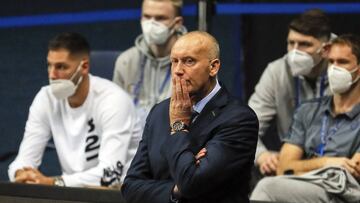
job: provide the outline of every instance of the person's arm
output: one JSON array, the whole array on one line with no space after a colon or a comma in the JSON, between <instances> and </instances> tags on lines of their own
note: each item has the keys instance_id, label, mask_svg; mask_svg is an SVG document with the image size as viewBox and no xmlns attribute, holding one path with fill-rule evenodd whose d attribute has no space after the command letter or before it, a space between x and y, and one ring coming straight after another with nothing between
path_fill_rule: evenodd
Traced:
<instances>
[{"instance_id":1,"label":"person's arm","mask_svg":"<svg viewBox=\"0 0 360 203\"><path fill-rule=\"evenodd\" d=\"M141 63L146 61L142 61L141 56L142 55L140 51L135 47L131 47L125 51L120 54L115 62L115 65L113 75L113 82L120 86L121 87L126 91L131 94L133 90L129 89L129 85L133 84L139 79L138 77L140 65L146 65Z\"/></svg>"},{"instance_id":2,"label":"person's arm","mask_svg":"<svg viewBox=\"0 0 360 203\"><path fill-rule=\"evenodd\" d=\"M312 170L320 168L324 166L324 162L319 158L310 159L306 160L302 160L305 152L304 151L305 146L307 137L309 137L307 134L307 126L314 125L311 121L307 116L310 112L316 110L310 106L305 104L300 107L297 110L294 114L292 124L290 128L288 137L283 141L285 142L280 151L280 156L279 166L277 170L277 175L290 174L294 174L298 175Z\"/></svg>"},{"instance_id":3,"label":"person's arm","mask_svg":"<svg viewBox=\"0 0 360 203\"><path fill-rule=\"evenodd\" d=\"M354 161L346 157L328 157L326 156L307 159L303 161L304 150L306 142L307 137L309 137L307 134L307 128L311 125L315 125L311 121L307 116L310 112L317 110L312 106L304 104L294 113L293 122L290 129L288 138L284 139L285 143L282 148L280 154L280 160L279 167L277 171L277 175L288 174L295 174L297 175L321 168L327 166L340 166L345 168L352 174L356 176L355 170L356 164ZM322 126L318 126L319 128Z\"/></svg>"},{"instance_id":4,"label":"person's arm","mask_svg":"<svg viewBox=\"0 0 360 203\"><path fill-rule=\"evenodd\" d=\"M148 143L147 141L150 129L148 121L151 120L151 111L147 119L147 123L145 127L142 139L139 144L138 149L129 169L122 186L122 193L127 203L151 202L162 203L168 203L171 197L172 191L175 186L174 181L170 179L160 180L156 180L153 178L152 171L150 167L149 159L148 154Z\"/></svg>"},{"instance_id":5,"label":"person's arm","mask_svg":"<svg viewBox=\"0 0 360 203\"><path fill-rule=\"evenodd\" d=\"M22 183L38 184L49 185L54 185L55 183L55 178L46 176L43 174L38 170L34 168L28 167L24 167L24 168L17 170L15 174L15 182Z\"/></svg>"},{"instance_id":6,"label":"person's arm","mask_svg":"<svg viewBox=\"0 0 360 203\"><path fill-rule=\"evenodd\" d=\"M277 175L282 175L288 173L298 175L327 166L338 166L343 167L349 171L353 175L356 177L359 177L359 173L356 170L357 166L356 162L345 157L325 157L327 156L321 157L313 158L305 160L302 160L303 153L304 153L302 148L293 144L285 143L282 148L280 154L280 162L279 167L277 171ZM360 155L356 155L353 159L358 159Z\"/></svg>"},{"instance_id":7,"label":"person's arm","mask_svg":"<svg viewBox=\"0 0 360 203\"><path fill-rule=\"evenodd\" d=\"M355 153L351 159L356 162L356 163L360 165L360 152L356 152L358 153Z\"/></svg>"},{"instance_id":8,"label":"person's arm","mask_svg":"<svg viewBox=\"0 0 360 203\"><path fill-rule=\"evenodd\" d=\"M47 100L48 98L46 94L44 87L36 96L31 106L30 106L28 119L26 123L24 135L22 142L21 142L18 154L14 161L9 165L8 173L10 181L23 182L31 182L34 180L29 176L27 175L18 180L15 178L23 172L25 167L35 169L39 167L41 163L43 154L47 143L50 138L50 131L49 122L47 118L46 112L48 111L49 103Z\"/></svg>"},{"instance_id":9,"label":"person's arm","mask_svg":"<svg viewBox=\"0 0 360 203\"><path fill-rule=\"evenodd\" d=\"M353 174L355 178L359 181L360 181L360 152L356 152L358 153L355 153L351 159L354 163L355 165L354 169L354 173Z\"/></svg>"},{"instance_id":10,"label":"person's arm","mask_svg":"<svg viewBox=\"0 0 360 203\"><path fill-rule=\"evenodd\" d=\"M126 56L123 55L126 53L123 53L119 55L115 62L115 65L113 75L113 82L120 86L120 87L125 88L124 86L125 84L124 80L123 69L128 66L128 61L126 60Z\"/></svg>"},{"instance_id":11,"label":"person's arm","mask_svg":"<svg viewBox=\"0 0 360 203\"><path fill-rule=\"evenodd\" d=\"M273 120L276 115L276 104L275 97L276 87L275 85L279 79L277 75L273 73L273 68L270 63L266 68L261 77L255 88L255 92L251 96L248 103L251 108L255 111L259 121L259 136L255 158L255 162L259 167L262 174L271 174L275 173L278 161L278 154L267 150L266 146L264 144L261 139L264 135L270 125L271 120ZM282 68L281 66L277 68Z\"/></svg>"},{"instance_id":12,"label":"person's arm","mask_svg":"<svg viewBox=\"0 0 360 203\"><path fill-rule=\"evenodd\" d=\"M141 135L141 130L138 118L136 114L135 109L129 97L125 93L120 95L112 95L104 99L101 104L99 104L96 112L97 116L100 121L98 128L101 128L102 133L97 165L84 171L71 174L67 174L61 175L64 181L66 186L101 186L101 179L105 174L104 170L108 170L119 173L121 171L117 166L122 165L123 169L122 174L118 174L116 178L125 176L125 165L134 157L129 155L129 151L133 150L132 146L134 142L138 143ZM121 104L119 105L113 105L115 104Z\"/></svg>"},{"instance_id":13,"label":"person's arm","mask_svg":"<svg viewBox=\"0 0 360 203\"><path fill-rule=\"evenodd\" d=\"M169 164L171 173L182 196L186 198L194 198L209 193L219 187L234 179L246 174L253 164L253 161L257 139L257 134L258 124L255 115L250 112L243 109L241 112L234 109L234 112L227 114L228 120L220 125L218 131L214 134L212 139L208 141L205 147L206 151L206 155L201 159L199 163L196 162L196 155L190 150L189 146L191 142L188 132L178 132L170 136L167 141L162 147L162 153L166 158ZM236 114L231 114L237 112Z\"/></svg>"},{"instance_id":14,"label":"person's arm","mask_svg":"<svg viewBox=\"0 0 360 203\"><path fill-rule=\"evenodd\" d=\"M259 167L261 174L266 175L275 175L278 166L279 160L279 153L274 151L264 151L259 155L257 160L256 161L256 162ZM260 143L262 143L260 139L258 141L257 149L262 147Z\"/></svg>"},{"instance_id":15,"label":"person's arm","mask_svg":"<svg viewBox=\"0 0 360 203\"><path fill-rule=\"evenodd\" d=\"M301 160L303 156L304 152L302 148L298 146L293 144L285 143L282 147L282 148L280 152L280 159L279 166L277 170L277 175L283 175L284 173L285 172L289 174L300 174L316 169L321 168L323 165L319 158L312 159L306 160Z\"/></svg>"}]
</instances>

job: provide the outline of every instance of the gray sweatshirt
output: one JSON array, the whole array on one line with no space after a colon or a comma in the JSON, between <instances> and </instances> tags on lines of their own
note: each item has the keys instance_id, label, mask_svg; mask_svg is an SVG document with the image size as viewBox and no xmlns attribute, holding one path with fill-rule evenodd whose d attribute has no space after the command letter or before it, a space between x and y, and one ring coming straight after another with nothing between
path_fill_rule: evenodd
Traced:
<instances>
[{"instance_id":1,"label":"gray sweatshirt","mask_svg":"<svg viewBox=\"0 0 360 203\"><path fill-rule=\"evenodd\" d=\"M316 86L314 90L307 81L303 77L299 77L296 79L291 75L290 68L286 60L287 55L286 55L268 64L255 88L255 91L250 98L248 104L257 114L259 121L259 138L261 138L269 127L272 120L276 118L276 123L279 137L281 141L286 136L289 129L296 106L296 98L299 98L300 102L311 99L316 98L320 96L321 76L317 77ZM325 88L323 90L324 95L330 94L326 75L327 63L324 61L323 66L324 73L322 74L324 78L323 84ZM268 150L260 139L258 139L258 143L255 160L257 160L260 154ZM299 89L296 87L295 80L299 80ZM300 92L297 95L296 92Z\"/></svg>"},{"instance_id":2,"label":"gray sweatshirt","mask_svg":"<svg viewBox=\"0 0 360 203\"><path fill-rule=\"evenodd\" d=\"M163 100L171 96L171 65L169 55L161 58L156 58L152 55L149 47L146 43L142 34L135 39L135 46L132 47L120 54L116 61L114 70L113 81L127 91L132 97L144 127L147 115L153 106ZM179 32L179 35L183 35L187 32L185 27L182 27Z\"/></svg>"}]
</instances>

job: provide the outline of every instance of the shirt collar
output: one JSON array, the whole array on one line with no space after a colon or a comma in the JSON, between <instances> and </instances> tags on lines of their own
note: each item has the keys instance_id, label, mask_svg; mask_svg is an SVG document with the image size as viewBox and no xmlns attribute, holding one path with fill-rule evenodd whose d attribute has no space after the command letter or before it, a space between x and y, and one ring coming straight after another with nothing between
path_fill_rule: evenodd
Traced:
<instances>
[{"instance_id":1,"label":"shirt collar","mask_svg":"<svg viewBox=\"0 0 360 203\"><path fill-rule=\"evenodd\" d=\"M351 111L346 113L346 115L352 119L356 117L360 112L360 104L358 104L354 106Z\"/></svg>"},{"instance_id":2,"label":"shirt collar","mask_svg":"<svg viewBox=\"0 0 360 203\"><path fill-rule=\"evenodd\" d=\"M351 119L355 118L360 112L360 103L358 104L357 104L353 107L351 111L341 114L338 115L345 115ZM329 99L326 103L326 105L325 112L331 115L334 115L332 107L333 105L333 97L329 97L332 99Z\"/></svg>"},{"instance_id":3,"label":"shirt collar","mask_svg":"<svg viewBox=\"0 0 360 203\"><path fill-rule=\"evenodd\" d=\"M209 94L201 100L194 105L193 106L193 110L199 113L202 111L205 106L215 95L220 89L221 87L217 79L216 80L216 84L215 86Z\"/></svg>"}]
</instances>

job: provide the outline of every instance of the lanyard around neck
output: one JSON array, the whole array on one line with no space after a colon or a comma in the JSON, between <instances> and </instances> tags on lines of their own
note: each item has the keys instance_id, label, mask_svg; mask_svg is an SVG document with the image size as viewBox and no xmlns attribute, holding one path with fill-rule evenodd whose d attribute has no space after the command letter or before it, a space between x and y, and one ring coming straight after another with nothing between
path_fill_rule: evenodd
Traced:
<instances>
[{"instance_id":1,"label":"lanyard around neck","mask_svg":"<svg viewBox=\"0 0 360 203\"><path fill-rule=\"evenodd\" d=\"M320 145L318 147L318 154L321 156L325 155L324 154L324 149L327 142L328 134L327 130L328 126L328 121L329 115L325 113L323 117L322 118L322 123L320 131Z\"/></svg>"}]
</instances>

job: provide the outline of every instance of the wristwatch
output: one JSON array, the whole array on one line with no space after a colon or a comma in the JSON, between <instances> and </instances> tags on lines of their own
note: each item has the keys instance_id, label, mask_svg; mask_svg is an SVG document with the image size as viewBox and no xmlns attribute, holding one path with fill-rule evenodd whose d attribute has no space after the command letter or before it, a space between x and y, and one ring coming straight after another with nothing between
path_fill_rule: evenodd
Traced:
<instances>
[{"instance_id":1,"label":"wristwatch","mask_svg":"<svg viewBox=\"0 0 360 203\"><path fill-rule=\"evenodd\" d=\"M176 122L172 123L171 127L172 129L172 131L176 132L185 131L183 130L188 130L188 127L184 122L180 121L174 121Z\"/></svg>"},{"instance_id":2,"label":"wristwatch","mask_svg":"<svg viewBox=\"0 0 360 203\"><path fill-rule=\"evenodd\" d=\"M54 185L57 186L64 187L65 185L65 183L62 177L60 176L56 176L52 178L54 178Z\"/></svg>"}]
</instances>

